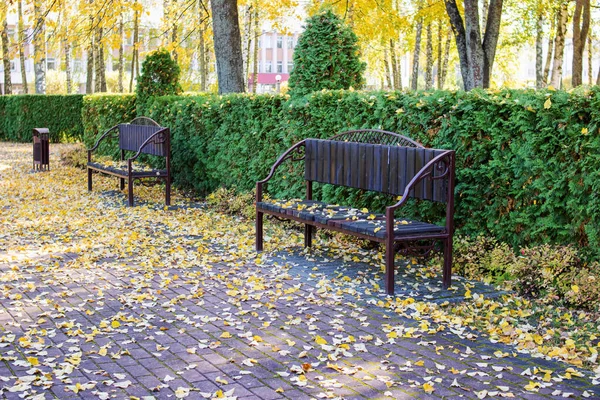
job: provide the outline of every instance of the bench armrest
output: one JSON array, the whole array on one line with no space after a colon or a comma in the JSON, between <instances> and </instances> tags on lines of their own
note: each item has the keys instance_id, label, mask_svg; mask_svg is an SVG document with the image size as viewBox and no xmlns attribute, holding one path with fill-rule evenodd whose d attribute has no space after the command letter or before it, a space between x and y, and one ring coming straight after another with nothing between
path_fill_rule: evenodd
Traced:
<instances>
[{"instance_id":1,"label":"bench armrest","mask_svg":"<svg viewBox=\"0 0 600 400\"><path fill-rule=\"evenodd\" d=\"M101 141L103 140L116 129L117 129L119 125L115 125L103 133L95 143L93 147L89 149L87 149L88 157L88 162L91 162L91 153L97 149Z\"/></svg>"},{"instance_id":2,"label":"bench armrest","mask_svg":"<svg viewBox=\"0 0 600 400\"><path fill-rule=\"evenodd\" d=\"M305 158L303 153L302 153L305 147L305 140L302 140L291 147L282 154L272 166L269 173L266 178L262 180L257 182L256 191L256 202L262 201L263 185L267 183L273 176L277 168L284 162L289 159L293 161L299 161ZM297 157L295 153L301 153Z\"/></svg>"},{"instance_id":3,"label":"bench armrest","mask_svg":"<svg viewBox=\"0 0 600 400\"><path fill-rule=\"evenodd\" d=\"M140 146L136 154L127 160L129 164L136 159L137 159L142 152L142 149L147 145L151 143L159 144L166 143L169 147L168 152L170 152L170 138L169 136L170 132L169 128L164 128L159 130L146 139Z\"/></svg>"},{"instance_id":4,"label":"bench armrest","mask_svg":"<svg viewBox=\"0 0 600 400\"><path fill-rule=\"evenodd\" d=\"M389 232L393 232L394 212L399 208L405 204L409 196L410 191L413 190L415 185L421 181L428 178L433 180L444 179L448 180L446 201L447 205L446 220L446 228L450 230L453 225L454 191L455 155L455 151L449 150L437 156L430 161L420 170L416 173L405 189L401 198L396 204L386 207L386 224ZM441 174L433 177L434 168L440 168Z\"/></svg>"}]
</instances>

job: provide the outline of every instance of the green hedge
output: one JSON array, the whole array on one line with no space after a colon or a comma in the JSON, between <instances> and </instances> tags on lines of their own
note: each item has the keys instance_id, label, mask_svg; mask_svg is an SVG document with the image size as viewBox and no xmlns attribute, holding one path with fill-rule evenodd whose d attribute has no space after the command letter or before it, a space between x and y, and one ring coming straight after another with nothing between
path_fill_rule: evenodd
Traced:
<instances>
[{"instance_id":1,"label":"green hedge","mask_svg":"<svg viewBox=\"0 0 600 400\"><path fill-rule=\"evenodd\" d=\"M176 183L205 194L220 186L234 186L245 191L252 189L256 180L264 177L278 154L297 141L307 137L327 138L342 130L357 128L378 128L399 132L432 147L456 149L457 153L457 180L456 221L459 232L470 235L489 234L516 247L542 243L575 243L596 258L600 255L600 201L598 197L600 181L600 139L597 123L600 119L600 88L586 92L573 92L519 90L455 92L438 91L413 93L385 92L323 91L292 102L283 96L261 95L198 96L194 97L173 96L154 99L147 111L152 118L171 128L173 139L173 164ZM380 209L391 201L387 196L342 188L324 187L318 190L325 200ZM281 174L269 189L275 197L301 196L303 189L299 165L282 167ZM411 204L411 212L416 208L427 218L433 218L431 204Z\"/></svg>"},{"instance_id":2,"label":"green hedge","mask_svg":"<svg viewBox=\"0 0 600 400\"><path fill-rule=\"evenodd\" d=\"M89 148L93 146L102 133L111 127L120 123L132 121L136 116L136 96L132 94L120 95L95 94L84 96L81 111L83 126L83 140L86 147ZM116 158L119 154L118 145L116 141L109 138L101 143L99 151L101 154L110 155Z\"/></svg>"},{"instance_id":3,"label":"green hedge","mask_svg":"<svg viewBox=\"0 0 600 400\"><path fill-rule=\"evenodd\" d=\"M20 142L31 142L33 128L40 127L47 127L50 132L50 140L53 142L81 140L83 132L81 114L83 95L11 95L9 96L0 96L0 140Z\"/></svg>"}]
</instances>

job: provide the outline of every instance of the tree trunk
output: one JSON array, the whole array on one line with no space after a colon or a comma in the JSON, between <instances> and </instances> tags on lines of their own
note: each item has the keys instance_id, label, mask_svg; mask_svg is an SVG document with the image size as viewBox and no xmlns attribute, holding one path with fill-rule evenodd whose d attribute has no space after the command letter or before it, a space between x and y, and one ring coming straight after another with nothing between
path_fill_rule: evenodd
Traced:
<instances>
[{"instance_id":1,"label":"tree trunk","mask_svg":"<svg viewBox=\"0 0 600 400\"><path fill-rule=\"evenodd\" d=\"M122 10L119 19L119 38L118 61L118 87L117 89L119 93L124 93L124 47L123 43L124 33L124 19Z\"/></svg>"},{"instance_id":2,"label":"tree trunk","mask_svg":"<svg viewBox=\"0 0 600 400\"><path fill-rule=\"evenodd\" d=\"M261 32L259 31L258 8L257 1L253 7L254 13L254 35L253 64L253 73L252 80L253 84L252 89L252 93L256 93L257 89L258 81L258 51L259 53L258 39ZM292 71L288 71L289 74Z\"/></svg>"},{"instance_id":3,"label":"tree trunk","mask_svg":"<svg viewBox=\"0 0 600 400\"><path fill-rule=\"evenodd\" d=\"M95 62L94 57L94 39L93 34L91 31L90 35L87 52L87 57L86 80L86 94L90 94L94 93L93 89L94 89L93 81L94 77L94 66ZM93 26L93 23L90 25Z\"/></svg>"},{"instance_id":4,"label":"tree trunk","mask_svg":"<svg viewBox=\"0 0 600 400\"><path fill-rule=\"evenodd\" d=\"M551 19L551 24L549 33L548 38L547 46L548 50L547 52L546 59L543 72L543 84L544 88L548 83L548 80L550 71L550 67L552 62L554 50L554 44L555 38L553 35L555 30L556 22L556 14Z\"/></svg>"},{"instance_id":5,"label":"tree trunk","mask_svg":"<svg viewBox=\"0 0 600 400\"><path fill-rule=\"evenodd\" d=\"M490 2L488 1L490 0L483 0L482 3L481 23L480 27L480 31L484 31L486 28Z\"/></svg>"},{"instance_id":6,"label":"tree trunk","mask_svg":"<svg viewBox=\"0 0 600 400\"><path fill-rule=\"evenodd\" d=\"M452 29L450 28L449 27L446 39L445 47L444 51L443 60L440 76L441 76L440 89L443 89L445 82L446 79L448 66L450 49L452 33Z\"/></svg>"},{"instance_id":7,"label":"tree trunk","mask_svg":"<svg viewBox=\"0 0 600 400\"><path fill-rule=\"evenodd\" d=\"M422 30L422 18L419 18L416 28L416 35L414 52L412 69L411 84L411 90L417 90L418 86L418 81L419 63L421 42Z\"/></svg>"},{"instance_id":8,"label":"tree trunk","mask_svg":"<svg viewBox=\"0 0 600 400\"><path fill-rule=\"evenodd\" d=\"M22 6L22 0L17 0L18 8L18 41L19 55L21 71L22 84L23 88L23 93L28 94L28 89L27 78L25 60L24 48L25 44L24 33L24 28Z\"/></svg>"},{"instance_id":9,"label":"tree trunk","mask_svg":"<svg viewBox=\"0 0 600 400\"><path fill-rule=\"evenodd\" d=\"M544 87L543 62L543 14L541 6L540 1L538 0L537 9L536 32L536 40L535 44L536 54L536 62L535 66L536 76L536 88L540 89Z\"/></svg>"},{"instance_id":10,"label":"tree trunk","mask_svg":"<svg viewBox=\"0 0 600 400\"><path fill-rule=\"evenodd\" d=\"M245 40L244 72L244 81L248 82L250 74L251 69L250 68L253 54L252 49L253 25L253 20L252 22L253 14L253 5L248 6L246 11L245 26L244 32Z\"/></svg>"},{"instance_id":11,"label":"tree trunk","mask_svg":"<svg viewBox=\"0 0 600 400\"><path fill-rule=\"evenodd\" d=\"M390 80L391 84L390 88L397 90L402 88L398 67L398 61L396 55L396 48L394 40L390 38L390 49L391 71Z\"/></svg>"},{"instance_id":12,"label":"tree trunk","mask_svg":"<svg viewBox=\"0 0 600 400\"><path fill-rule=\"evenodd\" d=\"M588 42L587 46L588 50L588 83L591 87L593 84L593 75L592 66L593 48L592 33L591 30L588 36Z\"/></svg>"},{"instance_id":13,"label":"tree trunk","mask_svg":"<svg viewBox=\"0 0 600 400\"><path fill-rule=\"evenodd\" d=\"M387 82L387 86L390 90L394 89L391 75L390 64L390 59L388 56L388 49L384 41L384 63L385 81Z\"/></svg>"},{"instance_id":14,"label":"tree trunk","mask_svg":"<svg viewBox=\"0 0 600 400\"><path fill-rule=\"evenodd\" d=\"M4 94L7 95L12 94L11 66L10 61L11 60L10 53L10 49L8 36L8 32L7 11L3 18L1 38L2 44L3 61L4 75Z\"/></svg>"},{"instance_id":15,"label":"tree trunk","mask_svg":"<svg viewBox=\"0 0 600 400\"><path fill-rule=\"evenodd\" d=\"M442 26L443 24L441 18L438 22L437 53L437 86L438 90L442 89L441 81L442 73L442 47L443 43Z\"/></svg>"},{"instance_id":16,"label":"tree trunk","mask_svg":"<svg viewBox=\"0 0 600 400\"><path fill-rule=\"evenodd\" d=\"M35 0L34 5L34 19L35 23L34 30L34 60L35 82L35 88L36 94L44 94L46 87L46 80L45 57L46 47L44 18L40 2Z\"/></svg>"},{"instance_id":17,"label":"tree trunk","mask_svg":"<svg viewBox=\"0 0 600 400\"><path fill-rule=\"evenodd\" d=\"M178 18L175 18L175 15L172 15L173 21L171 32L171 43L173 48L172 53L173 59L177 64L178 60L178 42L177 44L178 38L178 31L177 22ZM172 9L176 12L177 8L177 0L172 0L172 6L171 4Z\"/></svg>"},{"instance_id":18,"label":"tree trunk","mask_svg":"<svg viewBox=\"0 0 600 400\"><path fill-rule=\"evenodd\" d=\"M567 2L563 0L557 15L557 25L554 49L554 56L552 66L552 70L551 85L558 89L561 87L562 72L564 51L565 36L568 12L567 14Z\"/></svg>"},{"instance_id":19,"label":"tree trunk","mask_svg":"<svg viewBox=\"0 0 600 400\"><path fill-rule=\"evenodd\" d=\"M573 17L573 48L572 71L572 87L580 86L583 82L582 71L583 73L583 55L590 24L590 0L575 0L575 11Z\"/></svg>"},{"instance_id":20,"label":"tree trunk","mask_svg":"<svg viewBox=\"0 0 600 400\"><path fill-rule=\"evenodd\" d=\"M104 61L104 55L103 32L103 28L99 27L96 33L96 47L97 51L95 59L95 71L96 73L95 90L96 93L101 92L106 92L105 66Z\"/></svg>"},{"instance_id":21,"label":"tree trunk","mask_svg":"<svg viewBox=\"0 0 600 400\"><path fill-rule=\"evenodd\" d=\"M431 23L428 23L426 30L427 39L426 48L426 65L425 82L425 86L426 90L432 89L433 85L433 49L432 38Z\"/></svg>"},{"instance_id":22,"label":"tree trunk","mask_svg":"<svg viewBox=\"0 0 600 400\"><path fill-rule=\"evenodd\" d=\"M479 24L478 0L464 0L465 17L464 23L455 0L446 0L445 4L455 37L460 61L464 90L470 90L476 87L489 88L499 33L502 11L503 0L490 0L486 21L485 33L482 42Z\"/></svg>"},{"instance_id":23,"label":"tree trunk","mask_svg":"<svg viewBox=\"0 0 600 400\"><path fill-rule=\"evenodd\" d=\"M133 84L136 74L139 70L137 66L138 62L139 54L139 12L137 8L138 1L135 0L134 5L134 16L133 39L133 49L132 53L131 74L129 88L129 92L133 92Z\"/></svg>"},{"instance_id":24,"label":"tree trunk","mask_svg":"<svg viewBox=\"0 0 600 400\"><path fill-rule=\"evenodd\" d=\"M241 43L237 4L237 0L213 0L211 3L213 26L213 36L217 67L217 73L219 88L219 94L238 92L244 92L243 68Z\"/></svg>"},{"instance_id":25,"label":"tree trunk","mask_svg":"<svg viewBox=\"0 0 600 400\"><path fill-rule=\"evenodd\" d=\"M67 31L65 29L65 35L63 38L63 44L64 58L66 78L67 94L73 93L72 85L71 66L71 61L70 57L71 47L66 35Z\"/></svg>"}]
</instances>

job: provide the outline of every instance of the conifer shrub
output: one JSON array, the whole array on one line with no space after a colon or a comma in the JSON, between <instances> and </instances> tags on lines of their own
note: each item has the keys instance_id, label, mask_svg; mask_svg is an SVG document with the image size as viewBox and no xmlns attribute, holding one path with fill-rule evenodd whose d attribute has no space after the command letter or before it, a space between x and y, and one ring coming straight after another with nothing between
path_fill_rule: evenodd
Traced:
<instances>
[{"instance_id":1,"label":"conifer shrub","mask_svg":"<svg viewBox=\"0 0 600 400\"><path fill-rule=\"evenodd\" d=\"M179 83L180 68L176 61L173 60L168 50L164 49L158 49L147 56L142 64L142 72L137 81L136 91L138 115L143 115L145 110L146 102L152 97L181 94L182 89Z\"/></svg>"},{"instance_id":2,"label":"conifer shrub","mask_svg":"<svg viewBox=\"0 0 600 400\"><path fill-rule=\"evenodd\" d=\"M360 50L357 42L357 38L352 29L330 10L325 10L307 19L305 31L300 35L293 57L294 68L290 75L289 84L289 94L293 97L302 96L312 92L324 89L347 89L351 87L359 90L364 84L363 74L366 64L360 60Z\"/></svg>"}]
</instances>

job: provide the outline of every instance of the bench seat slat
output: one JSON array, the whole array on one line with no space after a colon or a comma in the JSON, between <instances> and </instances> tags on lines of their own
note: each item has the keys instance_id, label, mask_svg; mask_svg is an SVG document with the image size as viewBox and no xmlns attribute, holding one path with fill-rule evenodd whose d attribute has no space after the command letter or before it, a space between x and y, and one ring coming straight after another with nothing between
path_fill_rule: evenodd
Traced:
<instances>
[{"instance_id":1,"label":"bench seat slat","mask_svg":"<svg viewBox=\"0 0 600 400\"><path fill-rule=\"evenodd\" d=\"M257 208L265 212L273 212L281 214L290 215L308 222L316 222L325 225L331 225L349 232L355 232L379 238L385 238L386 232L385 219L383 215L379 214L364 213L357 209L334 205L329 205L323 202L307 200L295 200L280 202L260 202L256 204ZM410 236L416 234L428 233L432 234L444 232L445 228L437 225L408 219L396 218L394 225L394 237Z\"/></svg>"},{"instance_id":2,"label":"bench seat slat","mask_svg":"<svg viewBox=\"0 0 600 400\"><path fill-rule=\"evenodd\" d=\"M88 162L87 165L90 168L98 171L102 171L109 172L115 175L120 176L127 177L128 175L127 165L117 166L111 165L107 165L100 163L92 162ZM139 177L166 176L168 170L148 169L143 170L135 170L131 173L135 177Z\"/></svg>"}]
</instances>

